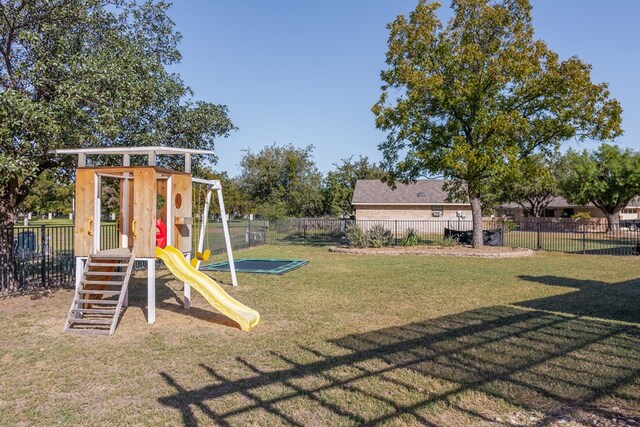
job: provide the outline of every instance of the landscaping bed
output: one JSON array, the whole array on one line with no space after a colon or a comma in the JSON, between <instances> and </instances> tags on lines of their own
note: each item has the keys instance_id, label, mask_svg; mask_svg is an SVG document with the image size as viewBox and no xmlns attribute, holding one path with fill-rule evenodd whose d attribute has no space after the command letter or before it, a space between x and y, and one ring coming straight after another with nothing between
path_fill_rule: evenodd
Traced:
<instances>
[{"instance_id":1,"label":"landscaping bed","mask_svg":"<svg viewBox=\"0 0 640 427\"><path fill-rule=\"evenodd\" d=\"M410 247L396 246L391 247L371 248L329 247L329 251L338 253L368 255L403 255L442 256L472 257L489 258L507 258L526 257L530 256L535 252L529 249L488 246L480 248L475 248L464 246L444 247L446 246L414 246Z\"/></svg>"}]
</instances>

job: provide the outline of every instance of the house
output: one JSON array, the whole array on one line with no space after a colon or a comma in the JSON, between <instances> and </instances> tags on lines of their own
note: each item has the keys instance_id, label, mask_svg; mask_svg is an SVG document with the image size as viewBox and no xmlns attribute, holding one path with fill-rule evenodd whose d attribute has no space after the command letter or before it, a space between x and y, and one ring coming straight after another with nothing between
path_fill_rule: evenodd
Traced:
<instances>
[{"instance_id":1,"label":"house","mask_svg":"<svg viewBox=\"0 0 640 427\"><path fill-rule=\"evenodd\" d=\"M569 203L565 198L558 196L552 199L545 209L542 216L546 218L571 218L573 215L581 213L587 214L592 218L600 219L605 217L602 211L591 203L584 205L577 205ZM527 212L518 203L508 203L500 206L496 208L496 216L505 216L517 222L524 220L528 217ZM620 220L640 219L640 201L636 199L621 211Z\"/></svg>"},{"instance_id":2,"label":"house","mask_svg":"<svg viewBox=\"0 0 640 427\"><path fill-rule=\"evenodd\" d=\"M447 201L447 192L442 188L446 181L441 179L427 179L408 184L398 183L395 190L379 180L358 180L355 187L352 202L355 209L356 220L360 221L385 220L447 220L471 219L471 207L469 203Z\"/></svg>"}]
</instances>

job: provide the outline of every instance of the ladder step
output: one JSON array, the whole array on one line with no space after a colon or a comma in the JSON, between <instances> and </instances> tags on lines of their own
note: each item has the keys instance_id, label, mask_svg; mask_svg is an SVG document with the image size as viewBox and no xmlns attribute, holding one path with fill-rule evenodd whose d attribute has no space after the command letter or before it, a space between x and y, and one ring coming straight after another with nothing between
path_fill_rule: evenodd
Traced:
<instances>
[{"instance_id":1,"label":"ladder step","mask_svg":"<svg viewBox=\"0 0 640 427\"><path fill-rule=\"evenodd\" d=\"M125 276L127 272L120 272L100 271L88 271L84 274L87 276Z\"/></svg>"},{"instance_id":2,"label":"ladder step","mask_svg":"<svg viewBox=\"0 0 640 427\"><path fill-rule=\"evenodd\" d=\"M65 332L80 334L93 334L110 335L116 327L126 293L134 261L134 250L116 249L97 253L89 256L84 268L80 287L76 292L74 300L69 310L64 328Z\"/></svg>"},{"instance_id":3,"label":"ladder step","mask_svg":"<svg viewBox=\"0 0 640 427\"><path fill-rule=\"evenodd\" d=\"M78 299L74 301L74 305L75 303L84 304L96 304L113 305L117 305L119 301L115 300L94 299Z\"/></svg>"},{"instance_id":4,"label":"ladder step","mask_svg":"<svg viewBox=\"0 0 640 427\"><path fill-rule=\"evenodd\" d=\"M82 279L81 284L86 285L121 285L124 283L121 281L108 281L88 280L83 280Z\"/></svg>"},{"instance_id":5,"label":"ladder step","mask_svg":"<svg viewBox=\"0 0 640 427\"><path fill-rule=\"evenodd\" d=\"M128 263L107 263L93 262L89 262L88 266L91 267L120 267L124 268L128 266Z\"/></svg>"},{"instance_id":6,"label":"ladder step","mask_svg":"<svg viewBox=\"0 0 640 427\"><path fill-rule=\"evenodd\" d=\"M78 291L79 294L83 294L102 295L120 295L121 291L119 290L117 291L103 290L83 289Z\"/></svg>"},{"instance_id":7,"label":"ladder step","mask_svg":"<svg viewBox=\"0 0 640 427\"><path fill-rule=\"evenodd\" d=\"M77 334L81 334L106 335L110 335L110 330L106 329L83 329L71 328L67 328L66 327L65 332Z\"/></svg>"},{"instance_id":8,"label":"ladder step","mask_svg":"<svg viewBox=\"0 0 640 427\"><path fill-rule=\"evenodd\" d=\"M113 309L71 309L72 314L73 313L90 314L111 314L111 315L115 313L115 308Z\"/></svg>"},{"instance_id":9,"label":"ladder step","mask_svg":"<svg viewBox=\"0 0 640 427\"><path fill-rule=\"evenodd\" d=\"M97 325L111 325L112 323L112 319L76 319L72 318L68 320L70 324L76 324Z\"/></svg>"},{"instance_id":10,"label":"ladder step","mask_svg":"<svg viewBox=\"0 0 640 427\"><path fill-rule=\"evenodd\" d=\"M103 261L108 260L112 260L116 261L120 260L125 261L123 260L129 261L131 258L131 256L123 255L105 255L95 254L90 256L92 260L98 260Z\"/></svg>"}]
</instances>

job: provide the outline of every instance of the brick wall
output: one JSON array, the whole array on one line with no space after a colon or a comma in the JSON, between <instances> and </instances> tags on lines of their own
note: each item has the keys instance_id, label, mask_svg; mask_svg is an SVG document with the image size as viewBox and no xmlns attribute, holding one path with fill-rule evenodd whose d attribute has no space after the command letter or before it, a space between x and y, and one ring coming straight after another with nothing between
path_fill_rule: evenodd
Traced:
<instances>
[{"instance_id":1,"label":"brick wall","mask_svg":"<svg viewBox=\"0 0 640 427\"><path fill-rule=\"evenodd\" d=\"M469 205L422 205L416 206L396 205L381 205L357 206L356 211L356 220L452 220L457 220L457 212L462 210L467 220L471 220L471 210ZM433 216L433 208L442 207L442 214L439 216Z\"/></svg>"}]
</instances>

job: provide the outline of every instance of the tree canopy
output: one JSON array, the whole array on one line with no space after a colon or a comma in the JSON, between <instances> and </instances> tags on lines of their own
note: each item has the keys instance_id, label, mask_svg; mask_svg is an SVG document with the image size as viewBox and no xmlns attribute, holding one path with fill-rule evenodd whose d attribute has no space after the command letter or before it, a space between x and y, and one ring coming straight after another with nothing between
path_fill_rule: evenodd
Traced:
<instances>
[{"instance_id":1,"label":"tree canopy","mask_svg":"<svg viewBox=\"0 0 640 427\"><path fill-rule=\"evenodd\" d=\"M390 172L389 181L412 181L425 174L442 175L449 180L452 194L465 193L472 207L474 231L473 246L482 246L481 211L483 200L490 195L492 180L497 176L509 176L516 172L524 159L537 152L548 152L569 138L606 140L621 135L621 106L611 97L606 83L591 83L591 67L575 56L562 61L543 41L534 39L529 0L452 0L453 15L445 26L436 15L439 3L420 0L415 10L407 16L399 16L389 26L387 69L381 73L383 84L380 100L373 106L377 127L388 132L388 138L380 147L384 155L384 167Z\"/></svg>"},{"instance_id":2,"label":"tree canopy","mask_svg":"<svg viewBox=\"0 0 640 427\"><path fill-rule=\"evenodd\" d=\"M511 175L503 178L498 177L495 192L500 202L512 202L517 204L531 217L542 217L545 209L554 198L560 194L558 183L560 168L558 162L552 160L548 155L536 154L522 161L520 168Z\"/></svg>"},{"instance_id":3,"label":"tree canopy","mask_svg":"<svg viewBox=\"0 0 640 427\"><path fill-rule=\"evenodd\" d=\"M597 150L592 153L584 149L581 153L570 149L563 158L567 173L560 183L564 197L571 203L582 204L592 203L606 215L609 230L616 230L619 224L619 212L640 193L640 152L628 149L622 150L618 145L601 144Z\"/></svg>"},{"instance_id":4,"label":"tree canopy","mask_svg":"<svg viewBox=\"0 0 640 427\"><path fill-rule=\"evenodd\" d=\"M336 216L353 213L353 205L351 204L356 181L364 179L381 179L385 176L381 167L374 163L370 163L368 157L360 157L354 161L352 156L347 159L342 159L340 164L334 164L335 170L329 171L324 180L324 200L325 206L324 210L326 214Z\"/></svg>"},{"instance_id":5,"label":"tree canopy","mask_svg":"<svg viewBox=\"0 0 640 427\"><path fill-rule=\"evenodd\" d=\"M304 148L297 148L291 145L281 146L274 145L264 147L258 154L247 150L241 161L241 174L239 178L240 189L246 193L255 205L257 214L270 219L276 219L288 216L298 217L315 216L322 212L322 194L321 187L322 175L318 170L312 156L313 146L308 146Z\"/></svg>"},{"instance_id":6,"label":"tree canopy","mask_svg":"<svg viewBox=\"0 0 640 427\"><path fill-rule=\"evenodd\" d=\"M161 1L126 2L119 0L5 0L0 6L0 225L9 225L15 218L16 208L25 200L39 175L45 171L71 167L73 159L53 157L47 154L50 149L74 147L144 145L165 145L211 149L215 138L227 135L234 127L227 115L226 107L192 99L190 90L177 75L168 71L166 67L181 60L178 45L180 38L166 12L168 4Z\"/></svg>"}]
</instances>

